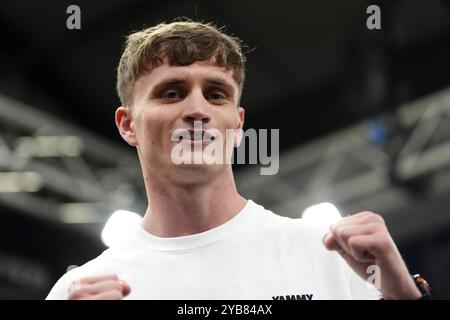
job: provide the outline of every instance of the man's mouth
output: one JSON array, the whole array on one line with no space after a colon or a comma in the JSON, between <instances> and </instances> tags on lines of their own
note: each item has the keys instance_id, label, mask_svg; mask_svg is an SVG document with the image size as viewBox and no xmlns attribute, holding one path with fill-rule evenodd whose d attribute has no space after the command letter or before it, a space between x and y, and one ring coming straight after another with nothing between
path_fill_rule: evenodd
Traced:
<instances>
[{"instance_id":1,"label":"man's mouth","mask_svg":"<svg viewBox=\"0 0 450 320\"><path fill-rule=\"evenodd\" d=\"M178 142L182 142L182 141L194 143L197 142L197 143L202 142L208 142L213 141L217 138L214 135L209 132L205 130L196 131L194 130L183 130L177 132L177 136Z\"/></svg>"}]
</instances>

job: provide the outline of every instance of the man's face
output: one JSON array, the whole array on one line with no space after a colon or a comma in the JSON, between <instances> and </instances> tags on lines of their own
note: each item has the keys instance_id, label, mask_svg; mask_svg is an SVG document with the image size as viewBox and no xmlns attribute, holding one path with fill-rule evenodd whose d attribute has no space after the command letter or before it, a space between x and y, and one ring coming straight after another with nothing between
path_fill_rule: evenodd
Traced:
<instances>
[{"instance_id":1,"label":"man's face","mask_svg":"<svg viewBox=\"0 0 450 320\"><path fill-rule=\"evenodd\" d=\"M238 97L238 85L232 76L232 71L218 66L212 61L198 62L188 66L171 66L165 63L139 78L134 85L134 99L131 108L119 108L116 114L116 121L123 137L128 143L137 147L142 166L149 172L167 177L173 176L192 181L192 178L202 178L225 168L226 164L211 165L203 162L194 164L174 164L172 151L177 144L183 143L183 149L193 153L189 158L201 147L203 151L211 142L208 137L200 136L200 141L185 140L181 142L173 138L175 132L188 133L194 140L194 130L201 123L201 130L217 129L222 135L226 148L226 130L237 130L242 128L244 119L244 108L237 107ZM231 149L237 144L232 142Z\"/></svg>"}]
</instances>

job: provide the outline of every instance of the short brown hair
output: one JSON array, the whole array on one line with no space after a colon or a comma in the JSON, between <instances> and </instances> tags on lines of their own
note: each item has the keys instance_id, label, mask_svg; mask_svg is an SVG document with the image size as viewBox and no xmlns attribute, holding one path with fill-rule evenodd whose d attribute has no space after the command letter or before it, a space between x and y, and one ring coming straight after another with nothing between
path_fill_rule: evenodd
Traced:
<instances>
[{"instance_id":1,"label":"short brown hair","mask_svg":"<svg viewBox=\"0 0 450 320\"><path fill-rule=\"evenodd\" d=\"M132 33L128 36L123 53L120 60L117 72L117 92L123 105L128 105L132 99L132 89L135 82L141 75L152 70L163 63L166 57L170 65L186 66L199 61L204 61L214 58L218 65L233 71L233 77L239 86L239 97L242 90L245 77L245 58L241 46L241 41L237 38L224 34L221 29L209 23L204 23L187 20L185 21L176 21L169 23L161 23L153 27Z\"/></svg>"}]
</instances>

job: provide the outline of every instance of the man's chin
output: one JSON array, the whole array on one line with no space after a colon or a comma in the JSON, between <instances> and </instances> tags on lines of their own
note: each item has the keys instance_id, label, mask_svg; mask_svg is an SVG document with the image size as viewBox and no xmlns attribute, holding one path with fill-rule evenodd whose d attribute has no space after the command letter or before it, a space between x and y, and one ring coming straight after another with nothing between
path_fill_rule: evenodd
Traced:
<instances>
[{"instance_id":1,"label":"man's chin","mask_svg":"<svg viewBox=\"0 0 450 320\"><path fill-rule=\"evenodd\" d=\"M211 181L220 176L219 172L224 169L224 165L215 164L197 163L181 163L183 164L174 165L172 166L170 175L174 182L191 185L192 184L202 184Z\"/></svg>"},{"instance_id":2,"label":"man's chin","mask_svg":"<svg viewBox=\"0 0 450 320\"><path fill-rule=\"evenodd\" d=\"M186 162L188 163L174 164L174 169L199 171L211 171L218 168L220 165L213 163L215 164L209 164L205 162L198 163L190 162Z\"/></svg>"}]
</instances>

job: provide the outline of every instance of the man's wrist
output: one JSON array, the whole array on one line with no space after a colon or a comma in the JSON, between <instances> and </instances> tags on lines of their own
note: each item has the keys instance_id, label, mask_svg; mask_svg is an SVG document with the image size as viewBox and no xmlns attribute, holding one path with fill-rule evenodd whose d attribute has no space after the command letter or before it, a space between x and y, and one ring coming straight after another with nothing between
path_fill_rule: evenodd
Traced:
<instances>
[{"instance_id":1,"label":"man's wrist","mask_svg":"<svg viewBox=\"0 0 450 320\"><path fill-rule=\"evenodd\" d=\"M421 296L416 300L428 300L432 299L431 288L427 281L420 274L416 274L411 276L417 288L421 294Z\"/></svg>"},{"instance_id":2,"label":"man's wrist","mask_svg":"<svg viewBox=\"0 0 450 320\"><path fill-rule=\"evenodd\" d=\"M432 298L431 289L429 285L425 279L418 274L412 275L404 285L400 285L399 288L403 288L401 292L397 292L393 294L382 293L382 300L427 300Z\"/></svg>"}]
</instances>

